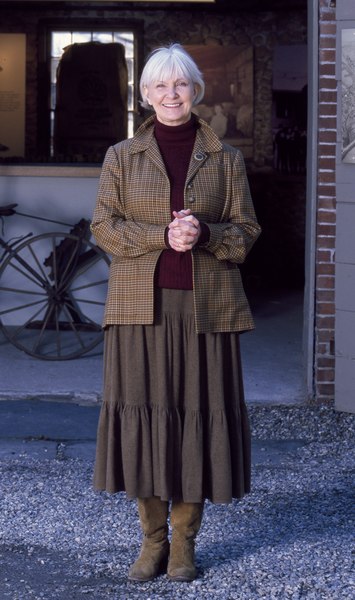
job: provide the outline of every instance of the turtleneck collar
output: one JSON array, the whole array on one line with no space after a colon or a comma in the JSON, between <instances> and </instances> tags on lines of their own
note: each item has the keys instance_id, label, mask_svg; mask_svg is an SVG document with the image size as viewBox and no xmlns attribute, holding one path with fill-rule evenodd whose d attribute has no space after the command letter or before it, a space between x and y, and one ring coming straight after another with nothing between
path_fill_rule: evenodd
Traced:
<instances>
[{"instance_id":1,"label":"turtleneck collar","mask_svg":"<svg viewBox=\"0 0 355 600\"><path fill-rule=\"evenodd\" d=\"M182 125L172 126L166 125L158 121L155 116L154 123L154 130L155 136L157 140L163 142L168 143L170 142L176 144L187 142L191 140L192 136L194 136L198 127L198 123L196 118L194 114L192 114L190 120Z\"/></svg>"}]
</instances>

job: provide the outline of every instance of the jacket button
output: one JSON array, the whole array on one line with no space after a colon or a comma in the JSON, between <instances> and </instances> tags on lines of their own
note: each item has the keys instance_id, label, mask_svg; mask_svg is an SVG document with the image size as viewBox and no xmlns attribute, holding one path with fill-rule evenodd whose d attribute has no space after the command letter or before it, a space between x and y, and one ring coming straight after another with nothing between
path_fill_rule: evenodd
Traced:
<instances>
[{"instance_id":1,"label":"jacket button","mask_svg":"<svg viewBox=\"0 0 355 600\"><path fill-rule=\"evenodd\" d=\"M194 196L190 196L188 199L188 200L190 203L194 203L196 199L195 198Z\"/></svg>"}]
</instances>

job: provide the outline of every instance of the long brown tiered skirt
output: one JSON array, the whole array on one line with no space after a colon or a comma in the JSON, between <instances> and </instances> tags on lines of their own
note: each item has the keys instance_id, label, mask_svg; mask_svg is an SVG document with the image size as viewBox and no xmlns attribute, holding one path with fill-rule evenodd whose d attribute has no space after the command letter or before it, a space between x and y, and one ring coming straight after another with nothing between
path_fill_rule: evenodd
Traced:
<instances>
[{"instance_id":1,"label":"long brown tiered skirt","mask_svg":"<svg viewBox=\"0 0 355 600\"><path fill-rule=\"evenodd\" d=\"M240 498L250 490L250 435L247 411L244 402L238 333L219 333L195 334L192 291L164 290L156 291L155 325L128 325L110 326L105 332L104 369L104 395L98 429L94 484L95 489L111 492L125 491L130 498L158 496L165 501L174 498L189 502L200 502L206 498L215 503L229 503L234 498Z\"/></svg>"}]
</instances>

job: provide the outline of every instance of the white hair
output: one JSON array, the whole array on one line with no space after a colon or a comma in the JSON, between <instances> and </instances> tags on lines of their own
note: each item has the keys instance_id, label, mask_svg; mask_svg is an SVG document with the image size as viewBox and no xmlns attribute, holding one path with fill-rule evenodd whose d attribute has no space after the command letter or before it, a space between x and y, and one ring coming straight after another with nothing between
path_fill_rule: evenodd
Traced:
<instances>
[{"instance_id":1,"label":"white hair","mask_svg":"<svg viewBox=\"0 0 355 600\"><path fill-rule=\"evenodd\" d=\"M196 90L196 95L192 105L198 104L204 96L205 86L201 72L192 58L182 46L176 42L166 47L161 47L156 49L149 55L141 75L140 84L140 90L142 98L142 106L148 109L152 108L147 101L146 94L146 89L153 81L163 81L172 78L184 77L192 82Z\"/></svg>"}]
</instances>

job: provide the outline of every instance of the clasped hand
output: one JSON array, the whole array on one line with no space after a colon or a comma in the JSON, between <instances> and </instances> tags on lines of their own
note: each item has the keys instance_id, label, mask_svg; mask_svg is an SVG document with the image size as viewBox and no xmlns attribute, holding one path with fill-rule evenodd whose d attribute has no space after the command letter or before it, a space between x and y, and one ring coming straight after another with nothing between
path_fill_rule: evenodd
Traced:
<instances>
[{"instance_id":1,"label":"clasped hand","mask_svg":"<svg viewBox=\"0 0 355 600\"><path fill-rule=\"evenodd\" d=\"M179 252L185 252L192 249L197 242L201 233L201 230L199 222L197 218L193 216L190 209L178 211L173 211L174 220L169 225L168 237L171 248Z\"/></svg>"}]
</instances>

